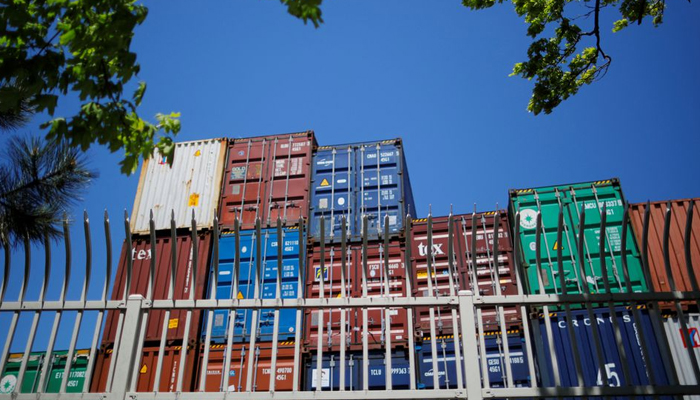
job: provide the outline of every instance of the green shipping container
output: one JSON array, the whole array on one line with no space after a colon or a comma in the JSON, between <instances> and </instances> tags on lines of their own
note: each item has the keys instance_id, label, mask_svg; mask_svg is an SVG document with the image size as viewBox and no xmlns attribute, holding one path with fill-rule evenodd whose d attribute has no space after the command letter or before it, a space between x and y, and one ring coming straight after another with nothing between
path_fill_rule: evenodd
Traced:
<instances>
[{"instance_id":1,"label":"green shipping container","mask_svg":"<svg viewBox=\"0 0 700 400\"><path fill-rule=\"evenodd\" d=\"M529 293L539 295L540 289L536 268L538 255L535 249L537 211L542 213L542 230L539 259L541 264L542 280L546 294L562 294L562 288L560 282L557 252L561 247L563 268L567 294L580 293L584 290L590 293L606 293L604 278L608 280L611 293L627 292L621 258L621 246L624 199L618 179L529 189L510 190L509 209L512 217L520 211L520 254ZM628 224L626 241L627 265L631 286L634 292L647 291L647 286L641 263L639 250L630 224ZM578 257L578 237L581 207L585 208L584 244L582 265L586 276L579 276ZM602 238L605 242L605 261L608 275L603 277L599 247L601 238L600 226L602 207L606 206L606 228ZM557 240L557 227L560 207L563 207L564 219L561 244Z\"/></svg>"},{"instance_id":2,"label":"green shipping container","mask_svg":"<svg viewBox=\"0 0 700 400\"><path fill-rule=\"evenodd\" d=\"M66 387L66 393L78 393L83 392L83 388L88 361L89 350L76 350L70 372ZM30 354L26 369L25 376L22 383L21 393L32 393L36 392L39 384L40 373L45 357L45 352L35 352ZM50 364L49 374L45 380L45 393L58 393L59 391L67 358L67 351L57 351L52 354L52 361ZM16 391L17 377L19 373L23 355L21 354L11 354L8 359L7 365L0 380L0 394L9 394Z\"/></svg>"}]
</instances>

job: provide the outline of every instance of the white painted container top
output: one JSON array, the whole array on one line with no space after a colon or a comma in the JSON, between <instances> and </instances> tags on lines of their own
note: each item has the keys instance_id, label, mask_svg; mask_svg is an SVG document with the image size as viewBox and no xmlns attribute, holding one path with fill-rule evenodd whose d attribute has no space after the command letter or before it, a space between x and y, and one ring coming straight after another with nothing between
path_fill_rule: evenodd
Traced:
<instances>
[{"instance_id":1,"label":"white painted container top","mask_svg":"<svg viewBox=\"0 0 700 400\"><path fill-rule=\"evenodd\" d=\"M149 224L150 212L153 211L156 230L170 230L171 210L175 213L176 228L190 228L193 210L197 221L197 229L211 228L220 196L226 153L226 139L209 139L176 143L173 165L169 166L164 158L156 149L153 156L145 161L142 167L130 223L132 234L146 234L150 232Z\"/></svg>"}]
</instances>

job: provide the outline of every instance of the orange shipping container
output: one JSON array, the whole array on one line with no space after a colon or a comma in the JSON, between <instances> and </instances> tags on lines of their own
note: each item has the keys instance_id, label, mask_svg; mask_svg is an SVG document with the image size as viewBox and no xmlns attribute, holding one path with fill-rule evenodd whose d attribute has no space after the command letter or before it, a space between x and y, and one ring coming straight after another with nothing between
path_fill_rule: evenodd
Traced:
<instances>
[{"instance_id":1,"label":"orange shipping container","mask_svg":"<svg viewBox=\"0 0 700 400\"><path fill-rule=\"evenodd\" d=\"M685 254L685 232L689 207L692 201L694 209L692 219L692 228L690 238L690 255L695 276L700 280L700 199L671 200L671 213L669 231L669 259L671 272L677 291L692 291L691 279L688 273ZM671 286L664 262L664 250L663 234L668 201L650 202L650 215L648 231L648 247L647 251L649 274L655 291L671 291ZM630 218L641 252L644 217L646 203L639 203L630 205ZM671 303L660 305L663 307L672 307Z\"/></svg>"},{"instance_id":2,"label":"orange shipping container","mask_svg":"<svg viewBox=\"0 0 700 400\"><path fill-rule=\"evenodd\" d=\"M158 392L177 392L177 381L181 360L182 346L166 346L164 351ZM159 351L159 347L144 347L140 364L136 392L152 392L154 383L157 378L156 373ZM97 393L105 392L112 355L112 348L100 352L96 360L94 376L91 383L90 392ZM194 346L189 346L183 376L182 392L192 392L194 388L193 378L196 372L194 368L198 363L199 355ZM114 376L120 373L124 371L114 371Z\"/></svg>"},{"instance_id":3,"label":"orange shipping container","mask_svg":"<svg viewBox=\"0 0 700 400\"><path fill-rule=\"evenodd\" d=\"M251 391L268 391L270 387L272 347L270 343L265 343L265 346L257 346L255 351L250 352L248 344L236 344L232 346L230 368L228 384L228 391L245 391L246 387L248 367L249 363L253 361L253 377L251 385ZM294 342L279 342L277 350L275 391L292 391L293 386L294 360ZM222 388L222 378L225 366L224 357L226 345L211 345L207 365L205 391L210 392L226 391ZM204 353L204 347L200 347L200 351L197 386L201 379L202 370L201 365Z\"/></svg>"}]
</instances>

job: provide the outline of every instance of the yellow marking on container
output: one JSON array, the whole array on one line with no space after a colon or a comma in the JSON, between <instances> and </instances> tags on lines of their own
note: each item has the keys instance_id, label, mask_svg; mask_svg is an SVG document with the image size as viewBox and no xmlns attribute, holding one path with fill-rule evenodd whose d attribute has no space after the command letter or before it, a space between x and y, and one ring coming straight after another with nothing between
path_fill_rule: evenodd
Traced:
<instances>
[{"instance_id":1,"label":"yellow marking on container","mask_svg":"<svg viewBox=\"0 0 700 400\"><path fill-rule=\"evenodd\" d=\"M321 187L328 186L330 185L327 179L324 178L320 184Z\"/></svg>"},{"instance_id":2,"label":"yellow marking on container","mask_svg":"<svg viewBox=\"0 0 700 400\"><path fill-rule=\"evenodd\" d=\"M200 195L198 193L194 193L189 196L188 206L198 206L199 200Z\"/></svg>"},{"instance_id":3,"label":"yellow marking on container","mask_svg":"<svg viewBox=\"0 0 700 400\"><path fill-rule=\"evenodd\" d=\"M237 297L237 299L245 299L245 298L241 291L239 291Z\"/></svg>"},{"instance_id":4,"label":"yellow marking on container","mask_svg":"<svg viewBox=\"0 0 700 400\"><path fill-rule=\"evenodd\" d=\"M148 370L147 365L145 364L143 364L142 368L140 370L140 374L146 374Z\"/></svg>"},{"instance_id":5,"label":"yellow marking on container","mask_svg":"<svg viewBox=\"0 0 700 400\"><path fill-rule=\"evenodd\" d=\"M553 246L552 250L559 250L559 246L560 248L558 241L555 241L554 245ZM563 244L561 247L561 250L564 250Z\"/></svg>"},{"instance_id":6,"label":"yellow marking on container","mask_svg":"<svg viewBox=\"0 0 700 400\"><path fill-rule=\"evenodd\" d=\"M169 329L173 329L178 328L179 323L179 319L177 318L173 318L175 319L170 319L169 322L168 327Z\"/></svg>"},{"instance_id":7,"label":"yellow marking on container","mask_svg":"<svg viewBox=\"0 0 700 400\"><path fill-rule=\"evenodd\" d=\"M201 156L201 151L199 150L197 150L194 155L194 157L198 157Z\"/></svg>"}]
</instances>

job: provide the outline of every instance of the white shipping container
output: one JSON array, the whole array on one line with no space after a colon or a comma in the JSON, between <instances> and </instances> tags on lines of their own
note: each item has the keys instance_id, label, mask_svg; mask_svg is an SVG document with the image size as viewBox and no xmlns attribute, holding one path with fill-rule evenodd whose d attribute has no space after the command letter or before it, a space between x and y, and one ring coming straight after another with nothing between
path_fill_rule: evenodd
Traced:
<instances>
[{"instance_id":1,"label":"white shipping container","mask_svg":"<svg viewBox=\"0 0 700 400\"><path fill-rule=\"evenodd\" d=\"M683 385L691 385L698 384L693 371L692 362L687 350L689 345L692 349L699 363L700 361L700 314L694 313L689 313L684 315L689 332L690 343L687 343L683 334L681 324L677 316L664 319L664 327L671 351L674 364L678 375L679 383ZM700 400L700 396L684 396L685 399L689 399Z\"/></svg>"},{"instance_id":2,"label":"white shipping container","mask_svg":"<svg viewBox=\"0 0 700 400\"><path fill-rule=\"evenodd\" d=\"M175 214L176 228L190 228L193 210L197 221L197 229L211 228L220 196L227 144L226 139L211 139L176 143L173 165L169 166L164 157L155 149L154 155L143 164L131 218L131 231L135 234L146 234L150 232L149 223L151 209L153 211L156 230L170 229L171 209Z\"/></svg>"}]
</instances>

